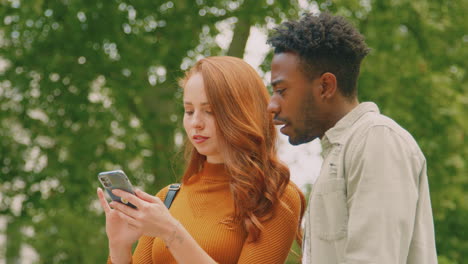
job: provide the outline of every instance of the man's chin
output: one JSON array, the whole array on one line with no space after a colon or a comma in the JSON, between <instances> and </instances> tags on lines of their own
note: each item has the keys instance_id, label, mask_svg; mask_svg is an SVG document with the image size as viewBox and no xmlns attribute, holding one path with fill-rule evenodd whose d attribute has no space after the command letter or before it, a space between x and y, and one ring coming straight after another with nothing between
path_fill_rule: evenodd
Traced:
<instances>
[{"instance_id":1,"label":"man's chin","mask_svg":"<svg viewBox=\"0 0 468 264\"><path fill-rule=\"evenodd\" d=\"M312 141L318 137L306 137L294 136L290 136L289 135L288 140L290 144L295 146L307 143Z\"/></svg>"}]
</instances>

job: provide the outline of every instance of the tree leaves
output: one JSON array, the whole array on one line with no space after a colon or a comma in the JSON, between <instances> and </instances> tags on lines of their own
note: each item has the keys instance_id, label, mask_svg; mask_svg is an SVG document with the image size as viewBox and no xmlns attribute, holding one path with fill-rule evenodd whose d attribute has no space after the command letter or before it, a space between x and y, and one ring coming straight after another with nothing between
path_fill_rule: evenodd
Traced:
<instances>
[{"instance_id":1,"label":"tree leaves","mask_svg":"<svg viewBox=\"0 0 468 264\"><path fill-rule=\"evenodd\" d=\"M296 17L302 12L297 1L233 1L219 0L127 1L123 0L97 1L0 1L0 213L8 217L9 245L7 251L9 260L15 259L20 244L26 242L32 245L40 256L40 263L93 263L104 261L107 249L102 216L95 206L97 181L96 176L99 171L123 168L134 184L154 193L180 176L183 159L174 137L181 131L180 87L176 84L185 69L193 64L199 56L226 54L227 50L218 46L214 40L219 31L215 24L228 20L240 34L233 37L240 41L249 31L251 25L263 25ZM359 82L360 101L376 101L383 113L396 120L416 138L427 158L435 220L437 245L441 263L460 263L467 257L468 245L463 235L467 233L467 164L468 148L466 144L468 97L466 80L468 31L465 21L466 5L461 1L373 1L340 0L336 1L317 1L316 6L347 17L358 27L373 50L364 61ZM245 40L232 45L233 55L242 56ZM24 227L34 229L34 237L18 235ZM12 202L22 200L20 207L12 208Z\"/></svg>"}]
</instances>

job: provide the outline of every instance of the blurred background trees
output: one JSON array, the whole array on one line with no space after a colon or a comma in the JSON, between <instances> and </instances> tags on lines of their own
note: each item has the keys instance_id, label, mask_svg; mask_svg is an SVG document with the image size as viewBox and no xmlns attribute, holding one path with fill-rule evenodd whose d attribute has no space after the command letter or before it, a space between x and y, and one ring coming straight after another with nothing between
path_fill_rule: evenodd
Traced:
<instances>
[{"instance_id":1,"label":"blurred background trees","mask_svg":"<svg viewBox=\"0 0 468 264\"><path fill-rule=\"evenodd\" d=\"M307 11L328 11L345 16L355 24L365 36L372 51L364 61L359 84L360 101L376 101L383 113L393 118L414 135L427 157L440 263L462 263L468 256L467 226L468 210L467 146L464 141L468 130L468 99L466 74L468 57L468 25L463 17L468 10L467 1L386 0L340 0L332 1L268 0L254 1L200 0L146 1L140 0L46 1L0 0L0 213L5 221L6 248L3 252L7 263L20 263L20 246L29 245L38 254L37 263L98 263L106 260L107 250L103 216L96 201L97 172L120 168L126 171L135 185L154 193L162 187L178 180L184 159L179 151L185 136L180 125L182 115L181 94L177 81L199 57L214 55L244 56L245 46L253 26L266 30L286 19L294 19ZM268 67L271 56L267 56L258 72L268 77Z\"/></svg>"}]
</instances>

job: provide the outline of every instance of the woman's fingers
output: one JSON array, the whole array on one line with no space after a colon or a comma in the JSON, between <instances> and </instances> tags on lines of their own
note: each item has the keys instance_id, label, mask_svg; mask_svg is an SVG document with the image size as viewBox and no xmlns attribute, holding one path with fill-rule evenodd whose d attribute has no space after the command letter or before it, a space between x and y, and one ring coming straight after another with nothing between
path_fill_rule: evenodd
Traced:
<instances>
[{"instance_id":1,"label":"woman's fingers","mask_svg":"<svg viewBox=\"0 0 468 264\"><path fill-rule=\"evenodd\" d=\"M121 197L122 201L126 200L134 205L138 208L143 207L145 202L145 201L130 193L118 189L114 189L113 191L112 189L112 193L120 197Z\"/></svg>"},{"instance_id":2,"label":"woman's fingers","mask_svg":"<svg viewBox=\"0 0 468 264\"><path fill-rule=\"evenodd\" d=\"M137 210L125 205L114 201L110 203L110 206L114 209L134 219L135 218L136 218L138 213L140 213Z\"/></svg>"},{"instance_id":3,"label":"woman's fingers","mask_svg":"<svg viewBox=\"0 0 468 264\"><path fill-rule=\"evenodd\" d=\"M137 196L141 199L151 203L157 203L157 200L161 201L158 198L145 192L140 190L141 189L136 189L135 192Z\"/></svg>"},{"instance_id":4,"label":"woman's fingers","mask_svg":"<svg viewBox=\"0 0 468 264\"><path fill-rule=\"evenodd\" d=\"M136 230L138 229L139 223L138 221L122 212L117 210L115 210L115 213L117 213L119 217L129 225L129 227L131 227Z\"/></svg>"},{"instance_id":5,"label":"woman's fingers","mask_svg":"<svg viewBox=\"0 0 468 264\"><path fill-rule=\"evenodd\" d=\"M106 215L109 213L110 213L111 209L104 196L104 194L101 188L98 187L97 189L97 193L100 203L100 204Z\"/></svg>"}]
</instances>

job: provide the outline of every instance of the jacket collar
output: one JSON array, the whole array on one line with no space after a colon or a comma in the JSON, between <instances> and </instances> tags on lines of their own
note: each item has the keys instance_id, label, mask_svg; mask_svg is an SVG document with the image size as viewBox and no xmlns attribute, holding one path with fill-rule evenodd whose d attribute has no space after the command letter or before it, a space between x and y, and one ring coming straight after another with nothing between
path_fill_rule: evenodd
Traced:
<instances>
[{"instance_id":1,"label":"jacket collar","mask_svg":"<svg viewBox=\"0 0 468 264\"><path fill-rule=\"evenodd\" d=\"M343 139L342 135L358 120L365 114L369 112L374 112L378 114L380 113L378 106L372 102L365 102L361 103L348 113L342 118L331 128L325 132L324 136L321 141L322 143L322 149L326 148L330 145L338 143L344 143L340 141Z\"/></svg>"}]
</instances>

